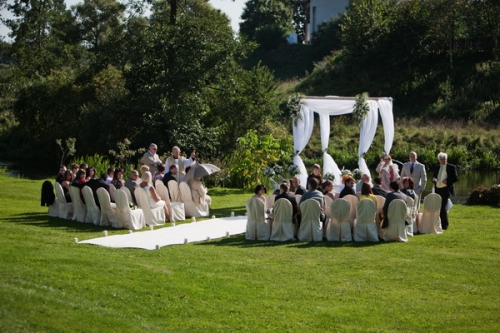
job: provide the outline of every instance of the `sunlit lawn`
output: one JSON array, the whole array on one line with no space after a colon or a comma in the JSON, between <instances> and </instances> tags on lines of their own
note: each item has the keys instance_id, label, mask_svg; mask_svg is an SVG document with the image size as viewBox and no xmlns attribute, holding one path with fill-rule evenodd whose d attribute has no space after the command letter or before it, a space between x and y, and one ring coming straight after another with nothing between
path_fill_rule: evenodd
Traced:
<instances>
[{"instance_id":1,"label":"sunlit lawn","mask_svg":"<svg viewBox=\"0 0 500 333\"><path fill-rule=\"evenodd\" d=\"M73 243L75 236L81 240L100 237L104 228L48 217L46 208L40 207L40 181L0 178L0 332L397 332L500 332L499 306L500 236L499 209L455 205L450 214L450 229L441 235L418 235L406 243L279 243L245 241L243 235L214 241L166 247L153 251L133 249L114 249ZM213 208L211 214L228 217L232 210L239 216L244 213L244 203L251 193L237 190L211 189ZM108 233L126 233L125 229Z\"/></svg>"}]
</instances>

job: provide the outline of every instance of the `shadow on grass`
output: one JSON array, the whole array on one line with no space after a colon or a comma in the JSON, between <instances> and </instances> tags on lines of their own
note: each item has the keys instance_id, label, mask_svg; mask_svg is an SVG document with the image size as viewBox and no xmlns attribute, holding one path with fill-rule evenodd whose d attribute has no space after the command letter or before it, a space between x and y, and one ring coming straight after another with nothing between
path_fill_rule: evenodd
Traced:
<instances>
[{"instance_id":1,"label":"shadow on grass","mask_svg":"<svg viewBox=\"0 0 500 333\"><path fill-rule=\"evenodd\" d=\"M72 230L89 231L100 231L111 228L110 227L100 226L95 225L91 223L84 223L71 220L63 219L56 217L51 217L46 214L42 213L25 213L21 214L17 214L15 217L5 218L1 218L0 221L4 222L8 222L20 224L24 224L42 227L59 228L67 228ZM121 230L120 228L115 230Z\"/></svg>"},{"instance_id":2,"label":"shadow on grass","mask_svg":"<svg viewBox=\"0 0 500 333\"><path fill-rule=\"evenodd\" d=\"M208 242L194 243L197 246L234 246L244 248L269 247L279 247L302 248L325 247L325 248L342 247L350 247L354 248L374 246L386 243L384 242L330 242L326 241L316 242L306 242L292 241L284 242L262 241L256 241L246 240L244 233L243 235L233 236L229 238L225 238L220 240L216 240Z\"/></svg>"}]
</instances>

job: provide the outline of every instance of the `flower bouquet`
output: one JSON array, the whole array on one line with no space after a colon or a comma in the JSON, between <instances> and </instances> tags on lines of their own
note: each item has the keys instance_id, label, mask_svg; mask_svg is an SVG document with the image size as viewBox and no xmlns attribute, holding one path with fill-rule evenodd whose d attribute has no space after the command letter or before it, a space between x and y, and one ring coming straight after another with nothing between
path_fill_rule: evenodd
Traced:
<instances>
[{"instance_id":1,"label":"flower bouquet","mask_svg":"<svg viewBox=\"0 0 500 333\"><path fill-rule=\"evenodd\" d=\"M359 168L352 170L352 177L357 181L361 180L361 178L363 174L363 173Z\"/></svg>"},{"instance_id":2,"label":"flower bouquet","mask_svg":"<svg viewBox=\"0 0 500 333\"><path fill-rule=\"evenodd\" d=\"M323 178L325 181L328 180L332 182L336 181L335 180L335 175L332 173L326 173L323 177Z\"/></svg>"}]
</instances>

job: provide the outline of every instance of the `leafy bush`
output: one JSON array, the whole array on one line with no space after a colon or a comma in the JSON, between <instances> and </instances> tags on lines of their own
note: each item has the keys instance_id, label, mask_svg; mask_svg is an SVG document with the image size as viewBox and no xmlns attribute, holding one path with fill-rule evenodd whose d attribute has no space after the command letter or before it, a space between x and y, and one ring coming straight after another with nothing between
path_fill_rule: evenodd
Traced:
<instances>
[{"instance_id":1,"label":"leafy bush","mask_svg":"<svg viewBox=\"0 0 500 333\"><path fill-rule=\"evenodd\" d=\"M467 205L485 205L496 206L500 205L500 185L497 184L488 189L483 186L480 186L473 190L470 195L467 199Z\"/></svg>"},{"instance_id":2,"label":"leafy bush","mask_svg":"<svg viewBox=\"0 0 500 333\"><path fill-rule=\"evenodd\" d=\"M71 162L79 165L83 163L85 163L90 167L94 167L96 170L96 176L99 177L103 174L107 174L107 169L111 167L114 167L111 163L107 158L103 156L98 154L93 154L95 155L89 156L89 155L77 158Z\"/></svg>"}]
</instances>

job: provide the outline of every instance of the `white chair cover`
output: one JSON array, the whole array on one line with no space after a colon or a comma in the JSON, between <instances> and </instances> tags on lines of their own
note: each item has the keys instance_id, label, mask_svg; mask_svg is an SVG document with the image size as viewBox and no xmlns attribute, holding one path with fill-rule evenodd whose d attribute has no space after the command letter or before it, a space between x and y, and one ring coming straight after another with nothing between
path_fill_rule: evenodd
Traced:
<instances>
[{"instance_id":1,"label":"white chair cover","mask_svg":"<svg viewBox=\"0 0 500 333\"><path fill-rule=\"evenodd\" d=\"M349 201L350 205L350 210L349 221L352 229L354 228L356 220L356 211L359 200L355 195L347 195L343 198L348 201Z\"/></svg>"},{"instance_id":2,"label":"white chair cover","mask_svg":"<svg viewBox=\"0 0 500 333\"><path fill-rule=\"evenodd\" d=\"M100 204L101 212L100 226L114 226L116 223L116 203L111 203L110 198L108 191L104 188L98 188L96 192Z\"/></svg>"},{"instance_id":3,"label":"white chair cover","mask_svg":"<svg viewBox=\"0 0 500 333\"><path fill-rule=\"evenodd\" d=\"M266 203L265 207L266 211L272 208L274 204L276 195L275 194L271 194L265 198Z\"/></svg>"},{"instance_id":4,"label":"white chair cover","mask_svg":"<svg viewBox=\"0 0 500 333\"><path fill-rule=\"evenodd\" d=\"M198 205L193 201L191 189L186 182L182 182L179 184L179 188L181 196L182 203L184 204L185 216L190 217L204 217L209 216L209 207L206 202L202 205Z\"/></svg>"},{"instance_id":5,"label":"white chair cover","mask_svg":"<svg viewBox=\"0 0 500 333\"><path fill-rule=\"evenodd\" d=\"M52 205L49 206L48 215L49 216L54 217L58 217L59 215L59 202L56 197Z\"/></svg>"},{"instance_id":6,"label":"white chair cover","mask_svg":"<svg viewBox=\"0 0 500 333\"><path fill-rule=\"evenodd\" d=\"M179 187L179 183L173 180L170 180L168 183L168 188L171 198L171 202L182 202Z\"/></svg>"},{"instance_id":7,"label":"white chair cover","mask_svg":"<svg viewBox=\"0 0 500 333\"><path fill-rule=\"evenodd\" d=\"M114 197L114 193L116 190L115 186L113 184L109 184L109 191L110 199L113 203L115 201Z\"/></svg>"},{"instance_id":8,"label":"white chair cover","mask_svg":"<svg viewBox=\"0 0 500 333\"><path fill-rule=\"evenodd\" d=\"M415 208L415 203L414 199L409 196L407 196L406 200L407 208L407 212L406 221L410 224L406 226L407 230L407 235L411 237L415 236L414 235L414 231L413 226L416 220L415 213L416 215Z\"/></svg>"},{"instance_id":9,"label":"white chair cover","mask_svg":"<svg viewBox=\"0 0 500 333\"><path fill-rule=\"evenodd\" d=\"M80 195L80 189L77 187L73 186L69 186L69 191L73 204L73 210L74 208L72 220L74 220L80 222L86 222L86 206L82 201Z\"/></svg>"},{"instance_id":10,"label":"white chair cover","mask_svg":"<svg viewBox=\"0 0 500 333\"><path fill-rule=\"evenodd\" d=\"M101 214L100 210L95 201L91 187L85 186L82 189L82 193L84 197L86 205L87 212L86 215L86 223L92 223L96 225L100 225L100 218Z\"/></svg>"},{"instance_id":11,"label":"white chair cover","mask_svg":"<svg viewBox=\"0 0 500 333\"><path fill-rule=\"evenodd\" d=\"M125 192L126 196L127 194L127 198L129 202L134 202L132 195L132 194L129 188L125 186L122 186L120 189Z\"/></svg>"},{"instance_id":12,"label":"white chair cover","mask_svg":"<svg viewBox=\"0 0 500 333\"><path fill-rule=\"evenodd\" d=\"M138 205L143 211L145 219L147 225L165 225L165 213L163 207L159 207L151 208L149 204L149 200L148 199L147 194L143 188L139 187L134 192Z\"/></svg>"},{"instance_id":13,"label":"white chair cover","mask_svg":"<svg viewBox=\"0 0 500 333\"><path fill-rule=\"evenodd\" d=\"M300 205L300 202L302 195L295 195L295 198L298 205Z\"/></svg>"},{"instance_id":14,"label":"white chair cover","mask_svg":"<svg viewBox=\"0 0 500 333\"><path fill-rule=\"evenodd\" d=\"M274 219L272 226L271 236L270 240L275 241L285 241L294 240L294 235L295 227L293 223L293 211L292 204L287 199L283 199L276 200L273 207Z\"/></svg>"},{"instance_id":15,"label":"white chair cover","mask_svg":"<svg viewBox=\"0 0 500 333\"><path fill-rule=\"evenodd\" d=\"M309 199L304 201L300 204L301 218L301 222L300 227L298 233L298 237L299 241L305 242L316 241L322 241L322 236L323 236L320 219L321 208L319 202L313 199Z\"/></svg>"},{"instance_id":16,"label":"white chair cover","mask_svg":"<svg viewBox=\"0 0 500 333\"><path fill-rule=\"evenodd\" d=\"M264 240L266 241L270 239L270 227L266 220L265 215L265 205L260 199L253 197L246 202L247 213L248 215L245 238L248 240Z\"/></svg>"},{"instance_id":17,"label":"white chair cover","mask_svg":"<svg viewBox=\"0 0 500 333\"><path fill-rule=\"evenodd\" d=\"M413 222L413 233L417 233L418 231L418 224L420 220L420 211L419 213L420 205L420 198L415 192L414 197L414 212L415 218Z\"/></svg>"},{"instance_id":18,"label":"white chair cover","mask_svg":"<svg viewBox=\"0 0 500 333\"><path fill-rule=\"evenodd\" d=\"M66 202L66 201L62 187L59 183L56 182L55 185L56 199L58 202L59 210L58 214L59 218L67 219L71 219L71 218L73 214L73 207L72 203L70 203Z\"/></svg>"},{"instance_id":19,"label":"white chair cover","mask_svg":"<svg viewBox=\"0 0 500 333\"><path fill-rule=\"evenodd\" d=\"M117 209L116 215L117 219L116 227L121 228L125 228L131 230L138 230L146 227L145 216L144 218L143 210L139 208L132 210L130 207L128 197L125 191L119 189L115 191L115 201Z\"/></svg>"},{"instance_id":20,"label":"white chair cover","mask_svg":"<svg viewBox=\"0 0 500 333\"><path fill-rule=\"evenodd\" d=\"M424 211L420 218L420 222L418 226L418 231L423 234L428 233L442 234L442 229L440 217L440 213L441 203L442 199L440 195L435 193L431 193L426 196L424 200Z\"/></svg>"},{"instance_id":21,"label":"white chair cover","mask_svg":"<svg viewBox=\"0 0 500 333\"><path fill-rule=\"evenodd\" d=\"M354 240L357 242L364 242L368 241L373 242L378 242L379 240L377 226L375 221L376 209L376 204L371 200L367 199L363 199L358 203L357 210L357 219L356 224L354 228Z\"/></svg>"},{"instance_id":22,"label":"white chair cover","mask_svg":"<svg viewBox=\"0 0 500 333\"><path fill-rule=\"evenodd\" d=\"M389 224L387 228L381 229L380 236L384 241L395 241L408 242L406 231L405 219L407 214L407 207L406 202L400 199L396 199L391 202L388 209L388 214Z\"/></svg>"},{"instance_id":23,"label":"white chair cover","mask_svg":"<svg viewBox=\"0 0 500 333\"><path fill-rule=\"evenodd\" d=\"M184 203L180 202L170 202L168 189L161 180L157 180L155 184L156 185L156 189L159 195L165 202L169 210L169 221L172 222L183 221L186 219Z\"/></svg>"},{"instance_id":24,"label":"white chair cover","mask_svg":"<svg viewBox=\"0 0 500 333\"><path fill-rule=\"evenodd\" d=\"M340 198L333 201L327 209L330 210L331 217L331 221L327 224L326 235L326 239L329 241L337 241L348 242L352 241L352 235L350 223L349 224L350 208L351 204L345 198Z\"/></svg>"},{"instance_id":25,"label":"white chair cover","mask_svg":"<svg viewBox=\"0 0 500 333\"><path fill-rule=\"evenodd\" d=\"M376 221L377 227L380 227L381 222L380 217L380 213L381 213L386 200L387 199L382 196L378 195L376 195L377 202L376 205Z\"/></svg>"},{"instance_id":26,"label":"white chair cover","mask_svg":"<svg viewBox=\"0 0 500 333\"><path fill-rule=\"evenodd\" d=\"M326 214L327 222L331 217L331 211L330 207L333 201L333 200L330 196L326 195L324 196L325 204L325 216Z\"/></svg>"}]
</instances>

